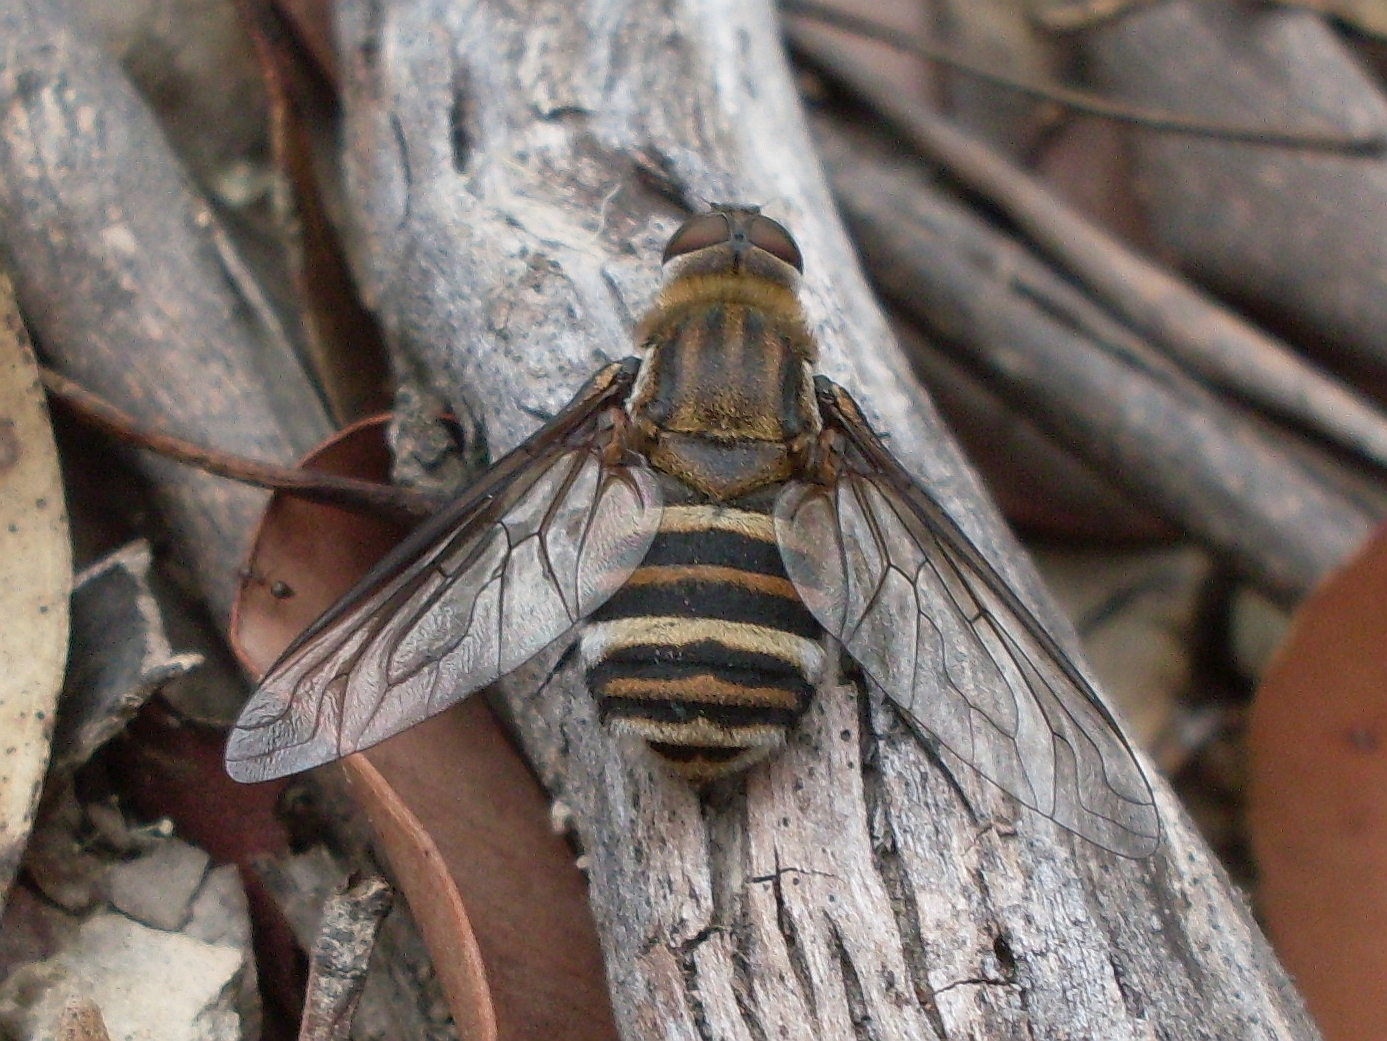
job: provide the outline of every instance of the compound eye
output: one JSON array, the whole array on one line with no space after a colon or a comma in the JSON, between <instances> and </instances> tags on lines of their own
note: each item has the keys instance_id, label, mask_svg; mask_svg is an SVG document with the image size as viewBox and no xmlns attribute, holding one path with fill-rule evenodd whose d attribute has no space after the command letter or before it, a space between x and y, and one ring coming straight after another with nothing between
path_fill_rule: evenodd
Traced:
<instances>
[{"instance_id":1,"label":"compound eye","mask_svg":"<svg viewBox=\"0 0 1387 1041\"><path fill-rule=\"evenodd\" d=\"M803 263L800 251L793 237L785 227L770 218L758 215L752 220L749 231L749 237L752 245L770 254L803 274Z\"/></svg>"},{"instance_id":2,"label":"compound eye","mask_svg":"<svg viewBox=\"0 0 1387 1041\"><path fill-rule=\"evenodd\" d=\"M691 254L710 247L725 244L731 238L731 224L723 213L715 212L696 216L688 220L676 231L667 244L661 261L666 264L673 259Z\"/></svg>"}]
</instances>

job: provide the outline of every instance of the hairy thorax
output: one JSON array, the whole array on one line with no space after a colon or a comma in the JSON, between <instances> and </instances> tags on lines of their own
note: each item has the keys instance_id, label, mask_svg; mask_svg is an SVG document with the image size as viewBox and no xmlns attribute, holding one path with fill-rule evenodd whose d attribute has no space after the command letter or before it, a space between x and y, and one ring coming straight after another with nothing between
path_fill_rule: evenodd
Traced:
<instances>
[{"instance_id":1,"label":"hairy thorax","mask_svg":"<svg viewBox=\"0 0 1387 1041\"><path fill-rule=\"evenodd\" d=\"M726 501L788 479L799 467L818 430L819 418L814 403L811 367L816 351L793 290L773 282L741 274L686 277L670 284L637 330L637 340L648 353L629 407L635 428L652 465L710 500Z\"/></svg>"}]
</instances>

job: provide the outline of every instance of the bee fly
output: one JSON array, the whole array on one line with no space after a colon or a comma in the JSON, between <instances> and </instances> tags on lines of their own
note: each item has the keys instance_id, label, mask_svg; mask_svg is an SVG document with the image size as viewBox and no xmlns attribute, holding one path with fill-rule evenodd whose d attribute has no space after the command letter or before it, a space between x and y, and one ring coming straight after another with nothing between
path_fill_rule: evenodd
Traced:
<instances>
[{"instance_id":1,"label":"bee fly","mask_svg":"<svg viewBox=\"0 0 1387 1041\"><path fill-rule=\"evenodd\" d=\"M845 390L813 372L817 350L796 295L802 256L788 230L753 209L726 208L691 218L673 235L665 251L666 284L635 333L641 354L600 370L557 417L493 467L471 490L413 534L292 643L267 674L230 735L226 768L239 781L257 781L292 773L373 745L459 701L508 673L560 638L576 635L600 714L615 730L636 736L694 784L744 769L775 749L806 709L838 644L891 700L914 732L928 735L1020 801L1087 839L1120 854L1140 857L1156 849L1161 829L1150 788L1115 720L1065 653L933 498L890 455Z\"/></svg>"}]
</instances>

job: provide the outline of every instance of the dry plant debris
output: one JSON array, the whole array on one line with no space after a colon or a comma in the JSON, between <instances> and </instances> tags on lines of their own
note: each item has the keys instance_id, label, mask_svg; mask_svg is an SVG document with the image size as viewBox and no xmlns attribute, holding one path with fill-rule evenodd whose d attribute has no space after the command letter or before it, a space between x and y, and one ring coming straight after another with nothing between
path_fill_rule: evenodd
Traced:
<instances>
[{"instance_id":1,"label":"dry plant debris","mask_svg":"<svg viewBox=\"0 0 1387 1041\"><path fill-rule=\"evenodd\" d=\"M821 705L785 758L719 804L698 804L635 770L611 774L558 661L537 663L488 707L471 703L318 782L247 793L220 776L219 735L159 691L195 659L160 629L145 549L104 556L144 533L160 564L226 622L253 672L403 528L277 496L240 564L264 498L147 458L115 457L65 425L62 444L79 481L73 540L95 610L73 627L73 669L46 791L38 803L63 660L68 546L39 394L14 320L17 367L1 371L0 527L8 624L0 639L0 710L0 886L26 857L0 927L0 1018L18 1036L92 1038L158 1026L160 1037L292 1037L320 901L352 872L380 869L341 788L349 783L408 902L385 919L354 1037L451 1037L441 992L464 1036L584 1038L767 1029L900 1033L1102 1023L1092 1036L1119 1036L1130 1018L1201 1015L1201 1028L1256 1021L1266 1037L1307 1037L1310 1029L1237 902L1178 827L1164 868L1183 904L1136 868L1072 859L969 786L932 785L870 703L847 697ZM336 41L319 5L267 4L216 5L205 20L103 16L105 54L44 3L0 3L0 239L46 357L151 429L284 464L378 396L387 366L403 380L394 437L411 470L461 470L513 442L623 340L652 286L652 253L690 198L754 194L786 208L809 248L811 298L835 376L855 379L911 458L1036 601L1038 584L980 500L861 288L802 141L776 56L769 12L746 4L715 25L661 23L659 59L623 67L661 15L636 5L609 25L540 5L530 25L462 25L451 15L394 37L409 12L342 3ZM1236 641L1243 663L1266 658L1248 624L1251 581L1290 605L1346 561L1380 519L1382 358L1373 245L1385 240L1378 168L1351 158L1137 131L1130 155L1112 131L897 55L867 52L895 99L924 98L1128 239L1234 295L1249 319L1186 291L1156 259L1135 266L1005 164L966 191L913 158L875 116L904 117L878 90L870 119L836 93L853 69L819 34L809 92L820 150L874 281L909 326L910 365L966 423L1014 521L1105 546L1042 554L1090 656L1164 766L1203 783L1193 807L1242 777L1239 730L1256 664L1209 669L1207 643ZM1335 992L1296 953L1325 947L1315 921L1372 926L1381 858L1368 832L1338 828L1378 769L1369 693L1375 565L1370 551L1311 599L1251 712L1260 735L1291 740L1254 760L1263 910L1331 1040L1381 1036L1369 983ZM1040 81L1072 59L1118 93L1199 118L1371 137L1382 132L1381 86L1322 21L1299 10L1224 16L1214 4L1039 1L871 12ZM392 465L377 431L330 446L318 462L383 479ZM1161 979L1174 1004L1141 988L1175 942L1231 954L1191 984L1176 966ZM1253 362L1156 352L1228 329L1255 346ZM732 24L760 50L738 82L690 73L744 61L723 39ZM920 218L927 192L967 215L952 238ZM305 1023L312 1037L345 1036L349 1001ZM1220 803L1209 832L1237 847L1242 818ZM183 983L156 997L136 988L135 970ZM1334 13L1373 31L1373 5L1335 4ZM253 916L260 941L264 1023L248 943ZM907 937L900 960L877 942L886 920ZM858 847L886 869L843 880ZM563 798L564 837L548 827L550 794ZM624 35L569 63L615 23ZM429 36L458 35L441 64ZM32 460L37 484L7 484Z\"/></svg>"}]
</instances>

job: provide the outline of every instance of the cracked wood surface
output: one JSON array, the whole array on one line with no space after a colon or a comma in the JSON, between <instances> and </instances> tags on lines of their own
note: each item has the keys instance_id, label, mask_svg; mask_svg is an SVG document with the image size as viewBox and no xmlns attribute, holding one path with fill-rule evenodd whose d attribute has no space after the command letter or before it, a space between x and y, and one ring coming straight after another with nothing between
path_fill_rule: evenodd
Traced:
<instances>
[{"instance_id":1,"label":"cracked wood surface","mask_svg":"<svg viewBox=\"0 0 1387 1041\"><path fill-rule=\"evenodd\" d=\"M823 691L784 754L703 800L601 727L576 669L556 666L555 651L502 684L501 699L538 773L567 810L585 852L618 1024L625 1039L695 1039L1009 1037L1074 1038L1313 1038L1314 1031L1249 913L1162 786L1163 847L1148 860L1125 860L1082 842L1015 804L972 774L947 775L882 703L847 686ZM816 165L768 5L731 0L525 5L347 0L338 11L354 268L389 334L410 402L447 401L497 456L559 407L602 361L630 353L629 331L657 284L659 251L684 214L635 171L655 165L691 199L759 202L794 231L807 261L803 297L822 344L824 371L856 393L893 448L1050 623L1060 626L1037 582L909 373L861 277Z\"/></svg>"}]
</instances>

